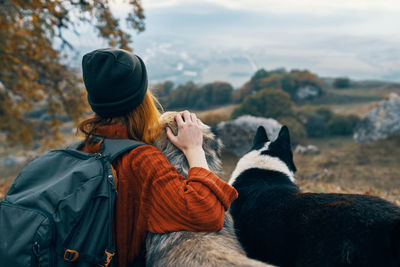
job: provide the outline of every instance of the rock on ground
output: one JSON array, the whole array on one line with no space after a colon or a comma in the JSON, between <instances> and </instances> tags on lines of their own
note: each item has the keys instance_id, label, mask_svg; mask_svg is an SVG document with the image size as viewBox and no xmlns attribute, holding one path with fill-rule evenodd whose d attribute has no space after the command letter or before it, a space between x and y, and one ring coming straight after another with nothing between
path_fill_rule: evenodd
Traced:
<instances>
[{"instance_id":1,"label":"rock on ground","mask_svg":"<svg viewBox=\"0 0 400 267\"><path fill-rule=\"evenodd\" d=\"M274 119L268 118L256 117L248 115L243 115L234 120L221 122L215 127L215 131L217 135L222 141L226 150L234 153L238 156L242 156L249 151L252 145L252 142L257 129L260 125L264 126L267 132L269 139L272 140L276 139L280 129L282 126L279 122Z\"/></svg>"},{"instance_id":2,"label":"rock on ground","mask_svg":"<svg viewBox=\"0 0 400 267\"><path fill-rule=\"evenodd\" d=\"M388 100L381 103L378 107L374 109L363 119L356 125L353 137L356 143L361 144L369 143L375 141L385 139L391 136L400 135L400 96L395 93L391 93Z\"/></svg>"},{"instance_id":3,"label":"rock on ground","mask_svg":"<svg viewBox=\"0 0 400 267\"><path fill-rule=\"evenodd\" d=\"M320 151L317 146L311 145L304 146L300 145L297 145L294 151L295 153L302 154L309 154L316 155L320 153Z\"/></svg>"}]
</instances>

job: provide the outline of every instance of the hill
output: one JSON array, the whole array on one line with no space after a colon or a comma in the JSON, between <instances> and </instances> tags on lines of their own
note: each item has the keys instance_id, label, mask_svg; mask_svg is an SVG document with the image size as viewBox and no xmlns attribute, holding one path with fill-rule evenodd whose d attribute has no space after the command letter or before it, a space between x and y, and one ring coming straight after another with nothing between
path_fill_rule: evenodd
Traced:
<instances>
[{"instance_id":1,"label":"hill","mask_svg":"<svg viewBox=\"0 0 400 267\"><path fill-rule=\"evenodd\" d=\"M316 156L295 154L295 161L299 170L297 174L298 183L306 190L321 192L351 192L376 194L399 203L400 199L399 195L400 181L400 137L395 137L368 145L356 145L350 136L333 136L322 138L304 138L300 144L313 144L319 147L321 154ZM364 116L391 92L400 93L400 85L381 81L352 81L348 88L341 89L333 88L333 78L322 78L325 93L319 98L298 104L297 109L301 109L307 106L314 108L327 108L339 114ZM217 106L211 109L195 111L199 117L208 124L214 125L223 120L229 120L233 111L241 104L228 104L221 106ZM0 199L4 194L10 184L25 164L16 164L12 166L0 165ZM7 147L5 141L0 139L0 161L10 156L23 157L32 152L41 153L48 148L40 147L28 152L23 146ZM232 154L224 152L222 156L224 167L224 180L228 178L233 169L238 158ZM67 121L62 130L66 143L72 143L76 138L73 133L73 123ZM58 143L58 148L64 145Z\"/></svg>"}]
</instances>

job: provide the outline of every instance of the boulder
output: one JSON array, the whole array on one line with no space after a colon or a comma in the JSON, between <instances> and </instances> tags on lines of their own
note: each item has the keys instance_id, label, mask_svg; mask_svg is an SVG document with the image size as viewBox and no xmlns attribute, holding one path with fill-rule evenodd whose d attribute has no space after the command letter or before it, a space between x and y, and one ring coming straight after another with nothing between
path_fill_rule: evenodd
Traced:
<instances>
[{"instance_id":1,"label":"boulder","mask_svg":"<svg viewBox=\"0 0 400 267\"><path fill-rule=\"evenodd\" d=\"M320 88L313 86L304 86L298 88L296 94L298 99L312 99L316 98L320 96L322 91L321 90Z\"/></svg>"},{"instance_id":2,"label":"boulder","mask_svg":"<svg viewBox=\"0 0 400 267\"><path fill-rule=\"evenodd\" d=\"M249 151L252 145L252 142L257 129L260 126L264 126L267 132L269 138L272 140L276 139L280 129L282 126L279 122L274 119L268 118L256 117L248 115L243 115L234 120L221 122L214 129L217 135L222 141L226 150L234 153L239 157L243 155Z\"/></svg>"},{"instance_id":3,"label":"boulder","mask_svg":"<svg viewBox=\"0 0 400 267\"><path fill-rule=\"evenodd\" d=\"M298 154L302 154L306 155L307 154L316 155L320 153L320 151L317 146L311 145L304 146L300 145L297 145L294 151L294 152Z\"/></svg>"},{"instance_id":4,"label":"boulder","mask_svg":"<svg viewBox=\"0 0 400 267\"><path fill-rule=\"evenodd\" d=\"M364 118L357 124L355 128L353 137L356 143L361 144L369 143L374 141L379 140L385 139L391 136L400 135L400 96L395 93L391 93L388 100L382 102L378 107L374 109Z\"/></svg>"}]
</instances>

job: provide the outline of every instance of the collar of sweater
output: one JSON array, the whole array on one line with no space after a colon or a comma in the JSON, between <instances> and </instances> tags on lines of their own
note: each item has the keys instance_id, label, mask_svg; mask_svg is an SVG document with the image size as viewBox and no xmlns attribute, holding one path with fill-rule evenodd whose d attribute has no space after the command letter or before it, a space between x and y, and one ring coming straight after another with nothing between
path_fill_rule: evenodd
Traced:
<instances>
[{"instance_id":1,"label":"collar of sweater","mask_svg":"<svg viewBox=\"0 0 400 267\"><path fill-rule=\"evenodd\" d=\"M111 125L107 125L98 127L95 132L96 135L108 138L128 138L128 134L126 126L119 124L115 124ZM84 148L83 146L82 151L89 153L98 153L101 151L101 147L102 139L100 142L90 143L92 142L85 143Z\"/></svg>"},{"instance_id":2,"label":"collar of sweater","mask_svg":"<svg viewBox=\"0 0 400 267\"><path fill-rule=\"evenodd\" d=\"M98 127L96 130L95 134L101 136L108 138L128 138L128 134L127 127L121 124L113 124L111 125L107 125Z\"/></svg>"}]
</instances>

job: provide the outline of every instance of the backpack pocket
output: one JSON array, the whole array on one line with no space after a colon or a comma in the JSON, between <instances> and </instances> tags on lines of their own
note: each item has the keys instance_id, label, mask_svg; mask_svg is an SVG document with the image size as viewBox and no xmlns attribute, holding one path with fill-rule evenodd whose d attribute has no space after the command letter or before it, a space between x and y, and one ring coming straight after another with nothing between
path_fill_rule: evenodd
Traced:
<instances>
[{"instance_id":1,"label":"backpack pocket","mask_svg":"<svg viewBox=\"0 0 400 267\"><path fill-rule=\"evenodd\" d=\"M54 248L55 230L51 215L39 210L21 206L2 201L0 205L0 261L3 266L13 266L17 267L21 266L55 266L55 255Z\"/></svg>"}]
</instances>

